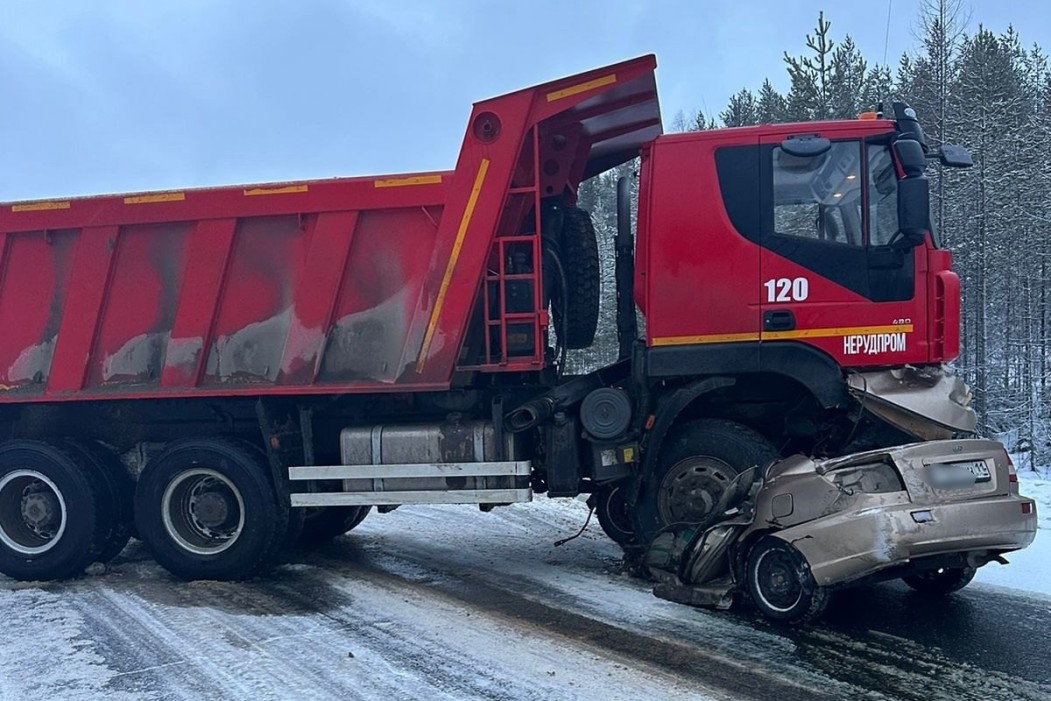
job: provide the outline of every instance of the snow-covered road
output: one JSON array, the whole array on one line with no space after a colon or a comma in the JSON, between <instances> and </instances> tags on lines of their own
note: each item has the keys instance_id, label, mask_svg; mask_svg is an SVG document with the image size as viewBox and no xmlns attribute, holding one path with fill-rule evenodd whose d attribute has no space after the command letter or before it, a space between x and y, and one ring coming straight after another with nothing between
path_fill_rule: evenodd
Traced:
<instances>
[{"instance_id":1,"label":"snow-covered road","mask_svg":"<svg viewBox=\"0 0 1051 701\"><path fill-rule=\"evenodd\" d=\"M579 529L587 510L581 502L540 500L483 514L469 507L418 507L370 517L354 533L254 581L239 583L175 582L134 543L102 575L64 583L28 586L0 578L0 698L96 699L477 698L487 699L864 698L953 699L1045 699L1051 697L1051 653L1035 641L1051 624L1051 599L978 585L934 606L895 584L842 594L822 623L802 631L772 627L751 611L723 613L692 609L654 598L645 583L619 573L619 551L593 524L582 537L556 549L551 543Z\"/></svg>"}]
</instances>

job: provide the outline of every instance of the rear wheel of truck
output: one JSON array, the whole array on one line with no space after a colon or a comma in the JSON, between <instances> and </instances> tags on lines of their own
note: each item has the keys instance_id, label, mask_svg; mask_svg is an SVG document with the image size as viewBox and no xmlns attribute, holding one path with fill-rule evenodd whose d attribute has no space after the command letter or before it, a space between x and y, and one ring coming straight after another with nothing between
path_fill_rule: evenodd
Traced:
<instances>
[{"instance_id":1,"label":"rear wheel of truck","mask_svg":"<svg viewBox=\"0 0 1051 701\"><path fill-rule=\"evenodd\" d=\"M790 544L773 536L766 536L758 541L749 554L746 567L747 587L753 601L762 613L768 618L789 623L803 623L817 618L824 612L829 600L828 590L816 584L804 557Z\"/></svg>"},{"instance_id":2,"label":"rear wheel of truck","mask_svg":"<svg viewBox=\"0 0 1051 701\"><path fill-rule=\"evenodd\" d=\"M772 444L756 431L735 422L716 419L703 419L685 425L667 439L662 447L655 472L641 483L632 514L634 527L640 543L647 544L662 531L704 522L719 501L723 493L739 472L754 466L763 469L779 456Z\"/></svg>"},{"instance_id":3,"label":"rear wheel of truck","mask_svg":"<svg viewBox=\"0 0 1051 701\"><path fill-rule=\"evenodd\" d=\"M279 549L287 529L288 509L279 506L265 457L252 446L236 441L209 438L184 440L173 443L147 465L139 479L135 495L135 520L140 536L163 567L180 578L230 580L247 577L264 567Z\"/></svg>"},{"instance_id":4,"label":"rear wheel of truck","mask_svg":"<svg viewBox=\"0 0 1051 701\"><path fill-rule=\"evenodd\" d=\"M307 508L301 533L299 535L299 544L307 546L313 546L322 544L340 536L352 530L362 522L371 510L371 506L336 506L333 507Z\"/></svg>"},{"instance_id":5,"label":"rear wheel of truck","mask_svg":"<svg viewBox=\"0 0 1051 701\"><path fill-rule=\"evenodd\" d=\"M122 551L129 541L134 530L133 500L135 485L130 475L113 452L96 443L69 442L69 448L80 456L83 463L93 468L103 481L108 495L112 522L108 535L97 558L98 562L107 563Z\"/></svg>"},{"instance_id":6,"label":"rear wheel of truck","mask_svg":"<svg viewBox=\"0 0 1051 701\"><path fill-rule=\"evenodd\" d=\"M934 596L946 595L962 589L970 583L976 574L976 568L970 567L958 567L956 568L941 568L906 576L902 579L908 586L922 594Z\"/></svg>"},{"instance_id":7,"label":"rear wheel of truck","mask_svg":"<svg viewBox=\"0 0 1051 701\"><path fill-rule=\"evenodd\" d=\"M65 447L32 440L12 440L0 446L0 572L19 580L56 580L77 576L91 563L99 559L115 527L111 498L101 475L76 452Z\"/></svg>"}]
</instances>

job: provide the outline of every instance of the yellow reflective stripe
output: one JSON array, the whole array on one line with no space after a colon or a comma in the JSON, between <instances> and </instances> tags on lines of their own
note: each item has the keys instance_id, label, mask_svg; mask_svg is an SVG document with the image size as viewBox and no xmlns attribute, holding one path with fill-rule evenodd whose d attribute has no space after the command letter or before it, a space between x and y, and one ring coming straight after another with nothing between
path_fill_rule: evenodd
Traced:
<instances>
[{"instance_id":1,"label":"yellow reflective stripe","mask_svg":"<svg viewBox=\"0 0 1051 701\"><path fill-rule=\"evenodd\" d=\"M374 181L374 188L382 188L436 184L442 183L442 175L431 175L429 176L415 176L396 178L378 179Z\"/></svg>"},{"instance_id":2,"label":"yellow reflective stripe","mask_svg":"<svg viewBox=\"0 0 1051 701\"><path fill-rule=\"evenodd\" d=\"M805 339L895 333L911 333L915 329L912 324L859 327L836 327L782 331L716 334L672 337L659 337L651 340L651 346L662 346L738 342L791 339Z\"/></svg>"},{"instance_id":3,"label":"yellow reflective stripe","mask_svg":"<svg viewBox=\"0 0 1051 701\"><path fill-rule=\"evenodd\" d=\"M179 201L185 201L185 193L181 192L174 192L170 193L161 193L135 196L125 197L123 200L124 204L129 205L153 203Z\"/></svg>"},{"instance_id":4,"label":"yellow reflective stripe","mask_svg":"<svg viewBox=\"0 0 1051 701\"><path fill-rule=\"evenodd\" d=\"M559 90L547 93L546 97L547 102L551 102L607 85L616 83L617 79L615 74L610 74L605 76Z\"/></svg>"},{"instance_id":5,"label":"yellow reflective stripe","mask_svg":"<svg viewBox=\"0 0 1051 701\"><path fill-rule=\"evenodd\" d=\"M50 201L48 202L35 202L22 204L12 205L11 209L12 213L55 210L64 210L70 208L70 201Z\"/></svg>"},{"instance_id":6,"label":"yellow reflective stripe","mask_svg":"<svg viewBox=\"0 0 1051 701\"><path fill-rule=\"evenodd\" d=\"M841 327L810 329L800 329L789 331L762 332L762 340L813 338L822 338L842 336L863 335L894 333L911 333L913 329L913 324L901 324L897 325L891 325L867 327Z\"/></svg>"},{"instance_id":7,"label":"yellow reflective stripe","mask_svg":"<svg viewBox=\"0 0 1051 701\"><path fill-rule=\"evenodd\" d=\"M259 187L244 190L244 196L260 196L284 194L304 193L308 191L308 185L291 185L280 187Z\"/></svg>"},{"instance_id":8,"label":"yellow reflective stripe","mask_svg":"<svg viewBox=\"0 0 1051 701\"><path fill-rule=\"evenodd\" d=\"M430 317L416 367L417 373L421 373L425 365L427 354L429 350L455 266L461 251L466 234L478 200L481 189L489 167L490 161L483 158L481 162L464 212L460 222L458 231L442 281Z\"/></svg>"},{"instance_id":9,"label":"yellow reflective stripe","mask_svg":"<svg viewBox=\"0 0 1051 701\"><path fill-rule=\"evenodd\" d=\"M651 342L653 346L685 345L690 344L721 343L731 342L754 341L760 340L760 336L759 332L749 333L713 334L705 335L654 338Z\"/></svg>"}]
</instances>

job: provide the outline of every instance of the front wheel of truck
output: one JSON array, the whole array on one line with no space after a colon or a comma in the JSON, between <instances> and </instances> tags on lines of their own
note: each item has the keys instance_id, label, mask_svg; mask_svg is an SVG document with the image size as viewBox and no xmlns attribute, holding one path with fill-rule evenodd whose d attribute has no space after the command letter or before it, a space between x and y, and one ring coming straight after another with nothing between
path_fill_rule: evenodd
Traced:
<instances>
[{"instance_id":1,"label":"front wheel of truck","mask_svg":"<svg viewBox=\"0 0 1051 701\"><path fill-rule=\"evenodd\" d=\"M201 579L232 580L249 576L268 564L287 531L288 510L280 507L264 456L250 445L234 441L209 438L175 441L148 464L140 477L135 493L135 520L141 538L149 547L160 564L177 577L190 580Z\"/></svg>"},{"instance_id":2,"label":"front wheel of truck","mask_svg":"<svg viewBox=\"0 0 1051 701\"><path fill-rule=\"evenodd\" d=\"M779 457L773 445L757 432L739 423L717 419L702 419L684 425L663 443L655 471L640 483L632 514L634 528L639 543L648 545L659 533L671 529L678 529L707 521L728 486L740 472L754 466L763 469Z\"/></svg>"}]
</instances>

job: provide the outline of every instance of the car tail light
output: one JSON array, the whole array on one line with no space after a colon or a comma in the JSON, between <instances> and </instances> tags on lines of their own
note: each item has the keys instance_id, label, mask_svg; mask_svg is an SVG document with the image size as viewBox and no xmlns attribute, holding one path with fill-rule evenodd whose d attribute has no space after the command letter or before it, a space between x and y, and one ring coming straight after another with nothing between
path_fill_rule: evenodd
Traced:
<instances>
[{"instance_id":1,"label":"car tail light","mask_svg":"<svg viewBox=\"0 0 1051 701\"><path fill-rule=\"evenodd\" d=\"M1009 488L1009 492L1012 494L1019 494L1018 475L1012 459L1009 453L1007 453L1008 478Z\"/></svg>"}]
</instances>

